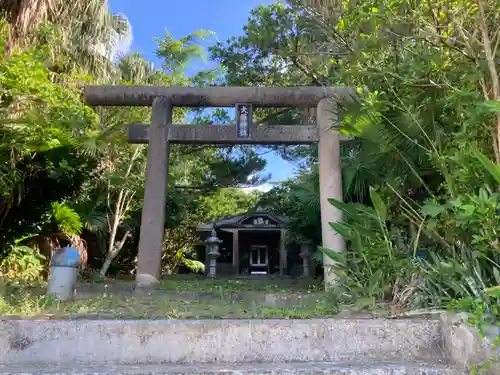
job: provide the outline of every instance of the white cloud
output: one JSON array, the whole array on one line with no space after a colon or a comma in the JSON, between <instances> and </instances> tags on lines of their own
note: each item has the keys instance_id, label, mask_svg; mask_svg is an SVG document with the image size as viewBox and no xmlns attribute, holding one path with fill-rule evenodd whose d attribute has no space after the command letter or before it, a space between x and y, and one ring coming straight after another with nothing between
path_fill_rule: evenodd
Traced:
<instances>
[{"instance_id":1,"label":"white cloud","mask_svg":"<svg viewBox=\"0 0 500 375\"><path fill-rule=\"evenodd\" d=\"M129 22L129 29L127 34L123 37L119 38L119 39L112 53L112 57L113 59L118 56L122 55L126 55L130 53L131 52L133 39L132 27Z\"/></svg>"},{"instance_id":2,"label":"white cloud","mask_svg":"<svg viewBox=\"0 0 500 375\"><path fill-rule=\"evenodd\" d=\"M245 192L250 193L254 191L267 192L273 188L273 186L272 184L264 183L264 184L257 186L250 187L244 188L240 188Z\"/></svg>"},{"instance_id":3,"label":"white cloud","mask_svg":"<svg viewBox=\"0 0 500 375\"><path fill-rule=\"evenodd\" d=\"M126 35L121 37L117 35L117 39L116 44L111 53L111 59L113 60L117 57L129 54L131 51L133 39L133 34L132 27L125 14L118 14L127 21L128 25L128 31Z\"/></svg>"}]
</instances>

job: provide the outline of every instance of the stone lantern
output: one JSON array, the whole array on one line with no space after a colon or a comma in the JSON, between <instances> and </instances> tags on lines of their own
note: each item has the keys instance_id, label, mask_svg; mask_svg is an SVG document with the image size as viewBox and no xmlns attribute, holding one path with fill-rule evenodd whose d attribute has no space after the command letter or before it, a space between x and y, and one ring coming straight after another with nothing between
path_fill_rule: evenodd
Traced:
<instances>
[{"instance_id":1,"label":"stone lantern","mask_svg":"<svg viewBox=\"0 0 500 375\"><path fill-rule=\"evenodd\" d=\"M217 234L215 228L211 231L211 236L205 241L206 251L209 263L209 277L216 277L216 271L217 267L216 260L220 254L219 251L219 246L222 241L217 238Z\"/></svg>"},{"instance_id":2,"label":"stone lantern","mask_svg":"<svg viewBox=\"0 0 500 375\"><path fill-rule=\"evenodd\" d=\"M311 276L310 275L310 266L312 251L311 252L312 245L312 241L310 240L303 240L301 243L301 250L300 255L302 259L303 263L303 275L301 276L307 277Z\"/></svg>"}]
</instances>

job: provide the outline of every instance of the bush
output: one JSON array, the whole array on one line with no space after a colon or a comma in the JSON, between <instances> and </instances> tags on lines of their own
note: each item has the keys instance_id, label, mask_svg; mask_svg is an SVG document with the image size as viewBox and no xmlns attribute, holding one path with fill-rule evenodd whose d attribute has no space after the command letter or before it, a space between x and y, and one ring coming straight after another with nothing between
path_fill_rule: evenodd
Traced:
<instances>
[{"instance_id":1,"label":"bush","mask_svg":"<svg viewBox=\"0 0 500 375\"><path fill-rule=\"evenodd\" d=\"M500 226L500 194L484 182L490 180L500 183L500 167L478 152L469 152L476 162L475 168L488 177L482 179L484 185L467 189L462 186L457 194L450 189L444 190L440 196L434 196L421 204L401 199L392 209L392 216L381 196L373 189L369 189L373 207L349 204L331 200L331 204L344 212L346 223L331 223L332 228L347 240L347 250L345 254L336 253L328 249L322 251L337 262L336 271L340 278L338 287L343 296L355 299L360 305L372 305L378 301L391 301L397 308L420 308L424 307L445 308L453 301L468 299L488 301L485 291L500 284L500 250L497 231ZM406 235L409 225L419 229L412 235ZM454 180L450 176L448 184Z\"/></svg>"},{"instance_id":2,"label":"bush","mask_svg":"<svg viewBox=\"0 0 500 375\"><path fill-rule=\"evenodd\" d=\"M9 255L0 262L0 278L7 280L9 282L19 282L25 284L35 284L42 281L43 277L42 277L44 269L45 257L33 248L26 246L21 246L17 245L10 248Z\"/></svg>"}]
</instances>

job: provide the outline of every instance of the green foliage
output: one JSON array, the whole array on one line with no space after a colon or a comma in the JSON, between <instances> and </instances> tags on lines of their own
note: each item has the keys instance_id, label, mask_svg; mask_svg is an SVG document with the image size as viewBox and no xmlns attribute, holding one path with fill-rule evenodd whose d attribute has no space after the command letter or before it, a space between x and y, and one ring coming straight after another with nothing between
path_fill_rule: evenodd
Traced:
<instances>
[{"instance_id":1,"label":"green foliage","mask_svg":"<svg viewBox=\"0 0 500 375\"><path fill-rule=\"evenodd\" d=\"M199 208L196 210L197 220L208 222L212 220L216 220L224 217L241 214L247 211L255 206L257 200L257 196L252 194L247 193L240 189L234 188L226 188L224 189L219 189L209 195L199 197L198 200Z\"/></svg>"},{"instance_id":2,"label":"green foliage","mask_svg":"<svg viewBox=\"0 0 500 375\"><path fill-rule=\"evenodd\" d=\"M2 95L0 111L0 120L2 124L2 142L0 146L0 192L5 198L21 177L19 173L13 166L35 153L43 153L57 148L70 147L76 147L84 142L89 135L89 131L97 119L92 110L81 103L77 89L67 88L53 82L44 65L43 56L39 51L35 50L23 53L10 55L4 54L0 56L0 86L2 90ZM70 165L60 165L60 167L70 168Z\"/></svg>"},{"instance_id":3,"label":"green foliage","mask_svg":"<svg viewBox=\"0 0 500 375\"><path fill-rule=\"evenodd\" d=\"M309 172L301 171L295 179L291 179L281 184L276 186L268 192L264 193L259 196L257 206L265 207L277 214L289 218L287 225L289 229L289 240L293 241L295 240L300 241L304 239L312 240L314 244L319 245L321 242L321 220L320 216L319 181L319 172L317 167L313 166Z\"/></svg>"},{"instance_id":4,"label":"green foliage","mask_svg":"<svg viewBox=\"0 0 500 375\"><path fill-rule=\"evenodd\" d=\"M343 293L362 301L366 298L373 298L372 302L390 299L400 307L429 307L442 308L454 300L473 299L491 305L485 290L493 292L500 283L498 238L496 231L499 225L498 212L500 197L487 186L478 189L477 193L470 192L446 198L446 194L439 196L443 203L437 204L435 197L422 204L420 210L405 200L400 203L407 208L402 212L412 225L418 225L418 232L409 237L411 242L405 241L396 219L388 215L387 206L379 194L371 189L372 208L330 200L331 204L343 212L346 218L346 223L331 223L332 228L348 241L348 249L345 255L326 249L322 251L337 262L336 269L340 277L339 286ZM487 170L496 176L500 168L486 160L481 153L475 152L475 156ZM425 249L428 254L423 257L417 253ZM401 214L396 210L392 214Z\"/></svg>"},{"instance_id":5,"label":"green foliage","mask_svg":"<svg viewBox=\"0 0 500 375\"><path fill-rule=\"evenodd\" d=\"M79 214L69 206L63 203L63 205L55 201L52 205L52 217L55 222L62 231L67 234L72 235L80 235L83 227Z\"/></svg>"},{"instance_id":6,"label":"green foliage","mask_svg":"<svg viewBox=\"0 0 500 375\"><path fill-rule=\"evenodd\" d=\"M0 264L0 278L13 282L21 282L26 285L42 281L42 273L44 269L44 257L31 247L18 245L14 245L10 250L8 256L3 259Z\"/></svg>"},{"instance_id":7,"label":"green foliage","mask_svg":"<svg viewBox=\"0 0 500 375\"><path fill-rule=\"evenodd\" d=\"M157 56L163 59L163 69L170 75L183 77L185 69L192 59L203 59L204 55L204 51L200 48L200 43L210 36L214 36L213 32L206 30L199 30L189 35L181 37L179 40L174 39L170 33L166 31L163 38L153 38L159 45L157 49Z\"/></svg>"},{"instance_id":8,"label":"green foliage","mask_svg":"<svg viewBox=\"0 0 500 375\"><path fill-rule=\"evenodd\" d=\"M331 249L320 248L323 253L335 261L334 271L339 277L338 290L345 300L356 303L357 307L362 308L373 307L379 302L390 299L394 300L397 296L397 292L408 285L404 284L411 278L416 269L413 254L409 253L410 247L397 247L395 244L398 239L398 233L388 227L386 220L387 216L386 207L376 190L371 190L372 200L376 203L374 208L353 204L349 204L330 199L330 203L343 212L345 217L345 223L329 223L332 228L346 239L348 248L345 254Z\"/></svg>"},{"instance_id":9,"label":"green foliage","mask_svg":"<svg viewBox=\"0 0 500 375\"><path fill-rule=\"evenodd\" d=\"M204 273L205 271L205 265L204 263L199 261L186 258L183 258L182 260L184 265L191 271L195 273Z\"/></svg>"},{"instance_id":10,"label":"green foliage","mask_svg":"<svg viewBox=\"0 0 500 375\"><path fill-rule=\"evenodd\" d=\"M47 56L45 50L35 47L26 51L8 54L4 52L0 55L0 85L2 92L0 103L1 138L0 147L0 215L2 219L0 227L0 244L11 243L14 239L37 231L46 215L51 210L50 203L73 197L78 191L84 178L95 167L96 151L92 141L97 123L97 117L93 110L81 103L78 89L71 84L71 80L67 75L52 73L47 70L46 61ZM64 86L58 83L60 80L68 82ZM8 251L6 246L2 251Z\"/></svg>"}]
</instances>

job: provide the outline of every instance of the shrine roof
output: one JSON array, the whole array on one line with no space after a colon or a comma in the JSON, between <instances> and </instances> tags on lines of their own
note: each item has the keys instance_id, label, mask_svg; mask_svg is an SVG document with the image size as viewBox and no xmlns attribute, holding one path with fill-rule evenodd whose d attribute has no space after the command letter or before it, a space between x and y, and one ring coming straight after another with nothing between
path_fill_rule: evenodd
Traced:
<instances>
[{"instance_id":1,"label":"shrine roof","mask_svg":"<svg viewBox=\"0 0 500 375\"><path fill-rule=\"evenodd\" d=\"M283 216L277 215L261 210L254 211L226 217L207 223L202 224L197 227L197 231L210 231L214 228L257 228L283 228L287 222L287 218Z\"/></svg>"}]
</instances>

